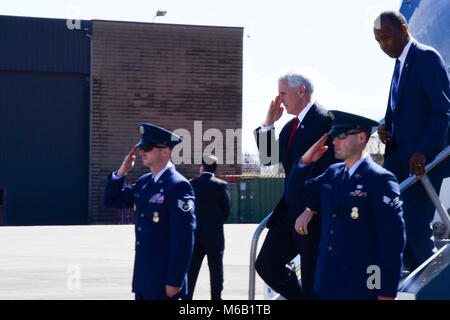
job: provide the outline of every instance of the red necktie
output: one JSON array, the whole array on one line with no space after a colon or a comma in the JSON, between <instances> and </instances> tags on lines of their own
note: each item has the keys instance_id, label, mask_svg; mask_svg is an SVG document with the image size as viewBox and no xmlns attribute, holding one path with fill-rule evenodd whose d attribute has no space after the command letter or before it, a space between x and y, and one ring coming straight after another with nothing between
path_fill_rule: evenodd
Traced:
<instances>
[{"instance_id":1,"label":"red necktie","mask_svg":"<svg viewBox=\"0 0 450 320\"><path fill-rule=\"evenodd\" d=\"M297 116L294 120L292 127L291 132L287 145L287 148L288 150L292 141L297 128L299 123L299 120Z\"/></svg>"}]
</instances>

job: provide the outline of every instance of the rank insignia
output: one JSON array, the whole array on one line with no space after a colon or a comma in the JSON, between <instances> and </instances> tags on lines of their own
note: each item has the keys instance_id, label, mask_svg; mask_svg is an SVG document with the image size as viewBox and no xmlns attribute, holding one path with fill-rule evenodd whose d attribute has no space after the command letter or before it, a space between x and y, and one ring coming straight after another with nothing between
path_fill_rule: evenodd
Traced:
<instances>
[{"instance_id":1,"label":"rank insignia","mask_svg":"<svg viewBox=\"0 0 450 320\"><path fill-rule=\"evenodd\" d=\"M153 222L158 223L159 221L159 212L156 212L156 210L153 214Z\"/></svg>"},{"instance_id":2,"label":"rank insignia","mask_svg":"<svg viewBox=\"0 0 450 320\"><path fill-rule=\"evenodd\" d=\"M350 215L352 219L358 219L359 215L358 210L360 210L356 207L353 207L352 210L351 215Z\"/></svg>"},{"instance_id":3,"label":"rank insignia","mask_svg":"<svg viewBox=\"0 0 450 320\"><path fill-rule=\"evenodd\" d=\"M133 210L136 211L136 204L133 204Z\"/></svg>"},{"instance_id":4,"label":"rank insignia","mask_svg":"<svg viewBox=\"0 0 450 320\"><path fill-rule=\"evenodd\" d=\"M194 201L191 199L190 199L186 201L180 200L178 200L178 208L182 210L184 212L188 212L194 208Z\"/></svg>"},{"instance_id":5,"label":"rank insignia","mask_svg":"<svg viewBox=\"0 0 450 320\"><path fill-rule=\"evenodd\" d=\"M392 207L396 207L400 202L400 198L398 197L393 198L395 199L390 199L389 197L385 196L383 196L383 202L388 205Z\"/></svg>"}]
</instances>

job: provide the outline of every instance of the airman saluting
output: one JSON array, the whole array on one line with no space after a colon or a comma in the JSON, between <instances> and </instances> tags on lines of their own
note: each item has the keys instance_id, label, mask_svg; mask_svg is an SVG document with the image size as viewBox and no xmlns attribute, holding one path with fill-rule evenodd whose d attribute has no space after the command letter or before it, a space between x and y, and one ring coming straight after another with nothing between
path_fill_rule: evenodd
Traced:
<instances>
[{"instance_id":1,"label":"airman saluting","mask_svg":"<svg viewBox=\"0 0 450 320\"><path fill-rule=\"evenodd\" d=\"M196 223L194 212L194 194L190 183L178 172L170 161L171 149L182 140L182 138L162 128L149 124L139 124L139 129L142 136L140 142L128 153L119 169L109 175L106 185L103 200L104 206L118 208L133 208L135 213L136 249L132 288L137 300L153 300L176 299L182 296L182 289L186 284L185 280L191 259L194 241L194 231ZM138 149L144 165L152 171L140 177L133 186L125 186L126 174L133 168L136 157L134 153Z\"/></svg>"},{"instance_id":2,"label":"airman saluting","mask_svg":"<svg viewBox=\"0 0 450 320\"><path fill-rule=\"evenodd\" d=\"M398 182L394 175L377 164L364 152L372 127L378 126L377 122L360 116L338 111L328 111L332 119L332 129L326 134L304 154L296 165L295 175L290 174L290 179L298 179L297 187L306 189L304 199L307 208L296 220L295 228L300 235L308 235L308 225L315 216L314 211L320 212L322 223L322 233L320 241L314 288L319 299L395 299L401 272L401 262L405 241L405 232L402 214L402 203ZM332 138L336 158L345 161L330 166L321 176L305 181L308 173L328 148L324 145L329 134ZM377 272L378 281L370 282L373 272Z\"/></svg>"}]
</instances>

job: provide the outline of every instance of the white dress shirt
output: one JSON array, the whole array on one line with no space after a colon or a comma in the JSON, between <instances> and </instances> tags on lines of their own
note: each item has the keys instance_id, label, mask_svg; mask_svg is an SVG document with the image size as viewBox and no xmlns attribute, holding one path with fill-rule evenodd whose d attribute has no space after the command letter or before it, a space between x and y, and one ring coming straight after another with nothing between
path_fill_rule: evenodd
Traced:
<instances>
[{"instance_id":1,"label":"white dress shirt","mask_svg":"<svg viewBox=\"0 0 450 320\"><path fill-rule=\"evenodd\" d=\"M408 43L405 46L403 50L401 55L398 58L398 59L400 62L399 79L400 80L404 64L408 53L412 43L413 43L414 40L412 39L410 39Z\"/></svg>"},{"instance_id":2,"label":"white dress shirt","mask_svg":"<svg viewBox=\"0 0 450 320\"><path fill-rule=\"evenodd\" d=\"M353 164L351 168L347 168L347 166L345 170L348 171L349 175L349 179L357 169L362 162L369 156L367 153L364 153L360 159L356 162Z\"/></svg>"}]
</instances>

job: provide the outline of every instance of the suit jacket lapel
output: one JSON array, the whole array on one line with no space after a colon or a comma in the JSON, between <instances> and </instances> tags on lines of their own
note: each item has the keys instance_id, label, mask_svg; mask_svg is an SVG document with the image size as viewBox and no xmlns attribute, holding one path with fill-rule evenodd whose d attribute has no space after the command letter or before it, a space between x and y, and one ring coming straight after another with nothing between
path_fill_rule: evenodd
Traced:
<instances>
[{"instance_id":1,"label":"suit jacket lapel","mask_svg":"<svg viewBox=\"0 0 450 320\"><path fill-rule=\"evenodd\" d=\"M398 98L397 107L401 107L401 103L400 103L404 89L406 81L408 77L414 58L416 51L416 44L413 42L410 47L406 58L403 66L399 83L398 92Z\"/></svg>"},{"instance_id":2,"label":"suit jacket lapel","mask_svg":"<svg viewBox=\"0 0 450 320\"><path fill-rule=\"evenodd\" d=\"M364 173L368 166L368 163L372 160L370 156L367 156L360 164L349 180L350 188L350 189L354 187L355 184L360 184L359 181L360 180L361 180L364 175Z\"/></svg>"},{"instance_id":3,"label":"suit jacket lapel","mask_svg":"<svg viewBox=\"0 0 450 320\"><path fill-rule=\"evenodd\" d=\"M141 186L139 188L141 189L136 191L137 192L139 196L139 200L136 200L136 211L138 214L147 203L148 203L150 191L154 185L152 179L153 181L153 176L150 174L147 178L145 183Z\"/></svg>"},{"instance_id":4,"label":"suit jacket lapel","mask_svg":"<svg viewBox=\"0 0 450 320\"><path fill-rule=\"evenodd\" d=\"M355 185L361 184L360 180L361 180L364 175L364 172L368 166L368 162L372 160L369 155L364 161L362 161L356 170L349 179L348 181L341 186L338 185L335 187L339 188L340 186L339 192L333 193L336 195L334 205L335 208L338 207L342 200L351 192L355 189ZM343 171L345 164L341 171L339 176L342 177ZM338 180L338 184L341 182Z\"/></svg>"},{"instance_id":5,"label":"suit jacket lapel","mask_svg":"<svg viewBox=\"0 0 450 320\"><path fill-rule=\"evenodd\" d=\"M294 135L293 139L291 143L291 147L293 150L292 146L295 145L295 149L299 149L302 150L306 148L303 145L300 149L298 145L297 145L299 140L303 144L304 144L309 140L304 138L304 135L308 133L308 127L309 127L314 124L313 123L312 118L315 113L316 109L316 105L314 104L313 104L310 109L307 113L297 129Z\"/></svg>"},{"instance_id":6,"label":"suit jacket lapel","mask_svg":"<svg viewBox=\"0 0 450 320\"><path fill-rule=\"evenodd\" d=\"M143 198L143 206L147 205L152 196L159 192L161 187L163 186L165 181L172 173L174 169L174 165L173 167L168 168L161 176L156 183L155 182L152 186L147 192Z\"/></svg>"},{"instance_id":7,"label":"suit jacket lapel","mask_svg":"<svg viewBox=\"0 0 450 320\"><path fill-rule=\"evenodd\" d=\"M333 192L331 193L332 195L332 199L330 199L332 204L333 211L338 207L342 198L342 194L343 185L341 185L342 176L343 176L346 164L344 163L343 162L337 173L336 174L336 178L333 182L332 187Z\"/></svg>"}]
</instances>

